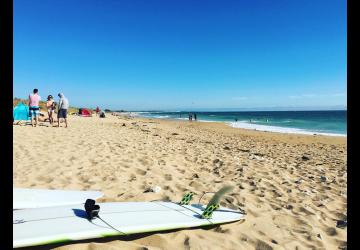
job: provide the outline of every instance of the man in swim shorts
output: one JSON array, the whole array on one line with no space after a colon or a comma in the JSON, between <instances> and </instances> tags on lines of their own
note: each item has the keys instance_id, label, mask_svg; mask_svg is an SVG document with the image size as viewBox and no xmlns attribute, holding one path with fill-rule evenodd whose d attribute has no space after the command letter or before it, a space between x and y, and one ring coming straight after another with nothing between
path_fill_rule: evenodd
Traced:
<instances>
[{"instance_id":1,"label":"man in swim shorts","mask_svg":"<svg viewBox=\"0 0 360 250\"><path fill-rule=\"evenodd\" d=\"M34 89L32 94L29 95L29 114L31 121L31 125L36 128L38 121L40 107L39 109L39 103L41 99L41 98L38 94L38 89ZM34 117L35 122L34 124L33 119Z\"/></svg>"},{"instance_id":2,"label":"man in swim shorts","mask_svg":"<svg viewBox=\"0 0 360 250\"><path fill-rule=\"evenodd\" d=\"M65 127L66 129L68 125L67 122L67 112L69 107L69 103L67 98L65 97L63 93L59 93L58 95L60 98L58 108L58 127L60 127L60 118L63 118L65 121Z\"/></svg>"}]
</instances>

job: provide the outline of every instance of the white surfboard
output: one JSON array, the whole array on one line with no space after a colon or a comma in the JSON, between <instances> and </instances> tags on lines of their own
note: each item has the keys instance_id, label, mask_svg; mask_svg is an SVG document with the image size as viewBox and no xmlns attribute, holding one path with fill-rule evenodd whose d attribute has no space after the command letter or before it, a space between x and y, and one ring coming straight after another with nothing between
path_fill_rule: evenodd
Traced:
<instances>
[{"instance_id":1,"label":"white surfboard","mask_svg":"<svg viewBox=\"0 0 360 250\"><path fill-rule=\"evenodd\" d=\"M84 203L85 199L91 199L95 200L103 196L103 193L96 191L84 191L62 190L34 189L19 188L13 188L13 209L37 208L44 207L48 207L59 206Z\"/></svg>"},{"instance_id":2,"label":"white surfboard","mask_svg":"<svg viewBox=\"0 0 360 250\"><path fill-rule=\"evenodd\" d=\"M139 233L204 226L214 224L228 223L240 220L244 218L244 214L239 211L232 210L224 207L220 207L213 212L211 219L204 219L200 216L205 209L205 205L180 205L176 203L168 202L157 201L153 202L128 202L100 203L100 210L99 214L100 218L95 218L91 221L88 220L83 205L74 205L57 207L16 210L13 211L13 248L20 247L40 245L95 238L119 235L125 235Z\"/></svg>"}]
</instances>

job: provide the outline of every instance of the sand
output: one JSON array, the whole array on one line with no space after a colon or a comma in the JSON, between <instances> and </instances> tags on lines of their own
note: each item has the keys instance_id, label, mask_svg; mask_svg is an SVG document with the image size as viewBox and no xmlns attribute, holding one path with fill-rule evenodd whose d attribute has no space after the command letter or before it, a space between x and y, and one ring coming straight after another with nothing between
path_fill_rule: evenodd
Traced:
<instances>
[{"instance_id":1,"label":"sand","mask_svg":"<svg viewBox=\"0 0 360 250\"><path fill-rule=\"evenodd\" d=\"M346 247L347 229L337 228L336 221L347 217L347 154L346 137L336 137L270 133L233 128L221 123L210 123L119 117L109 115L104 120L97 117L85 118L73 116L69 118L69 128L52 128L46 122L37 127L14 125L13 157L14 161L13 187L90 190L101 190L105 195L99 202L122 201L148 201L159 199L179 201L186 190L195 191L196 199L205 191L217 191L226 183L235 187L231 194L223 200L222 205L232 208L243 208L247 214L245 220L209 229L182 230L163 233L156 233L134 237L96 240L59 246L55 249L252 249L337 249ZM162 190L157 193L143 192L154 185L160 186Z\"/></svg>"}]
</instances>

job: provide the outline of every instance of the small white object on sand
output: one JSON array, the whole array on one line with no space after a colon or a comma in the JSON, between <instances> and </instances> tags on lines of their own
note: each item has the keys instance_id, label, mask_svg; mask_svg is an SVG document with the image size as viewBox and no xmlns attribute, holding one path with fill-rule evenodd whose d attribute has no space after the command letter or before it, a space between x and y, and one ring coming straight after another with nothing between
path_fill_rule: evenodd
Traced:
<instances>
[{"instance_id":1,"label":"small white object on sand","mask_svg":"<svg viewBox=\"0 0 360 250\"><path fill-rule=\"evenodd\" d=\"M157 186L155 186L151 188L151 191L155 193L157 193L161 191L161 187Z\"/></svg>"}]
</instances>

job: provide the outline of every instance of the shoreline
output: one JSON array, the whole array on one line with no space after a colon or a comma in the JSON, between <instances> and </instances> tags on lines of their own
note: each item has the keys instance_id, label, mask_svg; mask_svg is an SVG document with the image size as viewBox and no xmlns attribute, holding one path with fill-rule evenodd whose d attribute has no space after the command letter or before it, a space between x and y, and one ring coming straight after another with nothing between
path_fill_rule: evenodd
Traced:
<instances>
[{"instance_id":1,"label":"shoreline","mask_svg":"<svg viewBox=\"0 0 360 250\"><path fill-rule=\"evenodd\" d=\"M230 126L224 122L218 121L204 121L206 122L201 121L195 122L196 121L189 122L188 120L178 119L170 119L172 118L167 119L137 116L133 118L136 118L145 122L155 120L159 120L165 123L169 121L171 126L177 125L177 121L186 126L187 124L191 127L195 126L201 128L209 128L220 129L224 132L228 132L232 134L239 135L243 134L244 135L260 137L274 137L277 139L283 139L288 140L289 138L302 140L305 139L305 140L310 138L319 139L319 141L343 142L347 142L347 136L335 136L319 134L314 135L314 134L287 133L282 132L265 131L253 129L241 128L237 128Z\"/></svg>"},{"instance_id":2,"label":"shoreline","mask_svg":"<svg viewBox=\"0 0 360 250\"><path fill-rule=\"evenodd\" d=\"M342 137L347 138L347 134L331 133L321 132L309 131L302 129L298 128L284 127L267 125L251 123L243 122L220 121L208 120L203 120L199 119L196 121L191 121L194 122L219 123L223 123L231 127L238 129L243 129L257 131L276 133L285 134L294 134L314 136L321 136ZM136 117L146 118L151 119L155 119L168 120L189 122L188 118L171 118L153 117L138 115L137 113Z\"/></svg>"}]
</instances>

